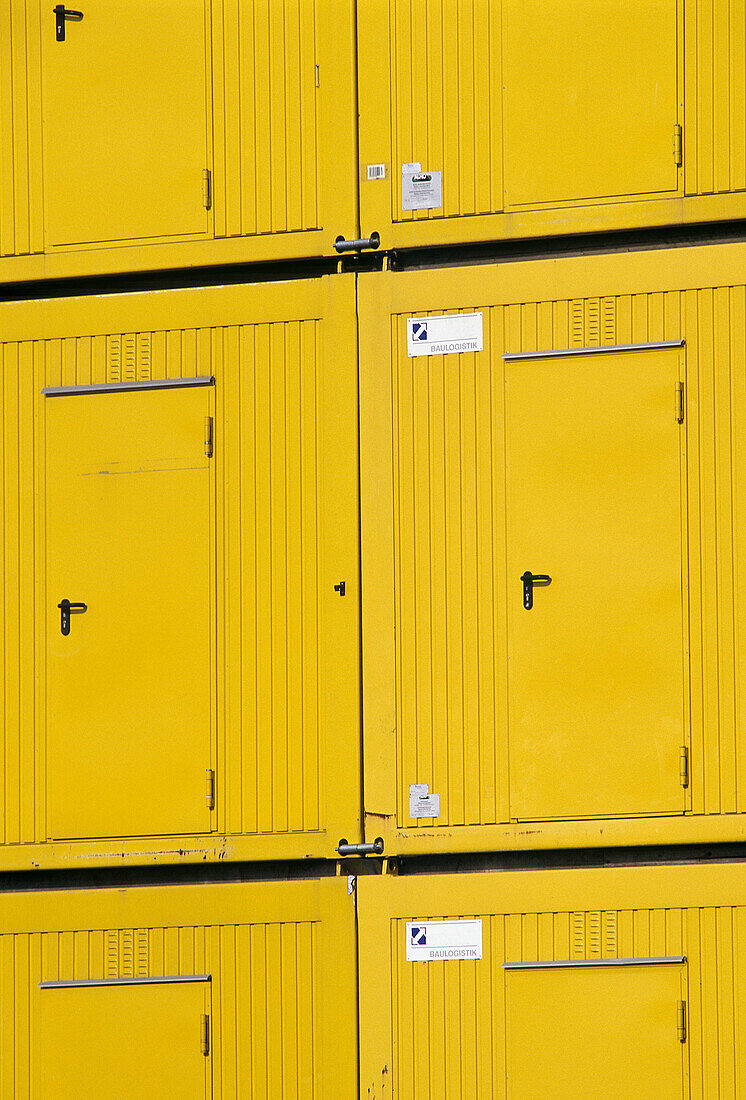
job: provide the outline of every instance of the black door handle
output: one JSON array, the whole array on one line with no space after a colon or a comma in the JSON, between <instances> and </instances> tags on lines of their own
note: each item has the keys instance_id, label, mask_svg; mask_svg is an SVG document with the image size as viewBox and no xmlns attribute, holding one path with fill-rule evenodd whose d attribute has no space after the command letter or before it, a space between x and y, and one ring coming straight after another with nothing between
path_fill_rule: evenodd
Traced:
<instances>
[{"instance_id":1,"label":"black door handle","mask_svg":"<svg viewBox=\"0 0 746 1100\"><path fill-rule=\"evenodd\" d=\"M526 610L532 609L533 605L533 589L535 586L540 587L548 586L551 582L551 577L547 575L533 574L527 570L521 577L523 588L523 605Z\"/></svg>"},{"instance_id":2,"label":"black door handle","mask_svg":"<svg viewBox=\"0 0 746 1100\"><path fill-rule=\"evenodd\" d=\"M61 633L65 636L69 635L70 631L70 617L72 613L84 613L87 609L87 604L79 602L71 603L68 599L64 599L57 605L61 612Z\"/></svg>"},{"instance_id":3,"label":"black door handle","mask_svg":"<svg viewBox=\"0 0 746 1100\"><path fill-rule=\"evenodd\" d=\"M56 39L59 43L65 41L65 20L80 21L83 19L83 13L76 10L66 9L64 5L58 4L53 9L56 19Z\"/></svg>"}]
</instances>

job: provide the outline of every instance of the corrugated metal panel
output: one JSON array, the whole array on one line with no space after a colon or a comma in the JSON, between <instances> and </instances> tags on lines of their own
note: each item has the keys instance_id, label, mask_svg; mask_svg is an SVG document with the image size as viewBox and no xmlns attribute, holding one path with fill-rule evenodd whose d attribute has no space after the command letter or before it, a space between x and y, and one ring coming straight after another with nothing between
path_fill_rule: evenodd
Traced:
<instances>
[{"instance_id":1,"label":"corrugated metal panel","mask_svg":"<svg viewBox=\"0 0 746 1100\"><path fill-rule=\"evenodd\" d=\"M504 352L685 339L687 396L684 489L687 499L688 627L685 735L691 749L687 815L669 824L682 839L713 828L721 838L740 835L739 818L704 824L701 815L735 815L744 810L744 792L739 781L745 751L742 680L743 522L746 464L742 446L746 396L737 366L742 361L746 294L739 272L742 251L726 249L564 261L447 272L365 276L360 279L364 606L366 801L370 839L396 824L391 841L401 850L553 844L637 836L629 822L571 830L558 824L508 827L516 812L509 803L510 754L508 700L508 600L520 598L518 575L506 579ZM485 352L408 359L405 318L433 313L483 311ZM418 821L409 816L409 785L423 783L440 796L440 817ZM596 370L616 370L621 360L600 355ZM384 349L379 335L388 316L390 337ZM613 424L615 405L598 413ZM388 372L382 372L382 354L390 355ZM480 826L505 823L497 833ZM729 262L727 278L719 262Z\"/></svg>"},{"instance_id":2,"label":"corrugated metal panel","mask_svg":"<svg viewBox=\"0 0 746 1100\"><path fill-rule=\"evenodd\" d=\"M276 0L190 0L190 7L162 4L155 22L139 13L101 2L80 21L66 21L65 41L55 40L56 13L24 0L0 3L0 139L0 280L5 281L333 255L336 237L358 238L353 0L332 6ZM148 96L160 105L149 112Z\"/></svg>"},{"instance_id":3,"label":"corrugated metal panel","mask_svg":"<svg viewBox=\"0 0 746 1100\"><path fill-rule=\"evenodd\" d=\"M742 3L729 4L723 0L698 0L685 4L685 98L688 124L684 127L684 153L685 189L687 194L714 194L745 189L746 185L746 142L743 135L746 122L746 13Z\"/></svg>"},{"instance_id":4,"label":"corrugated metal panel","mask_svg":"<svg viewBox=\"0 0 746 1100\"><path fill-rule=\"evenodd\" d=\"M743 139L746 60L743 5L720 0L662 0L636 12L634 25L626 25L630 8L615 0L587 9L568 2L551 6L502 0L465 0L445 5L429 0L369 0L358 12L360 127L361 226L366 233L377 229L385 249L609 229L619 229L743 217L746 180L746 144ZM420 165L423 172L442 172L442 205L411 210L403 205L402 165ZM681 128L684 164L677 166L675 126ZM385 179L367 167L386 164Z\"/></svg>"},{"instance_id":5,"label":"corrugated metal panel","mask_svg":"<svg viewBox=\"0 0 746 1100\"><path fill-rule=\"evenodd\" d=\"M553 1035L572 1025L572 965L552 972L551 984L567 990L566 1010L529 1035L515 1033L520 1021L507 985L537 971L505 972L504 962L638 960L638 967L622 966L634 994L639 980L641 1013L644 1007L645 976L665 968L681 992L668 993L662 1022L668 1030L666 1045L676 1064L660 1095L685 1096L692 1095L737 1096L743 1087L746 1027L743 1011L744 935L746 931L746 883L740 866L680 867L485 874L365 878L358 881L362 1087L396 1098L494 1096L523 1098L527 1093L513 1090L510 1069L518 1052L528 1047L540 1064L545 1046L552 1048ZM417 962L406 961L407 921L481 919L483 956L478 960ZM633 1095L638 1083L622 1076L610 1082L604 1075L615 1054L611 1045L608 1058L592 1056L578 1064L584 1081L596 1073L599 1092L620 1096ZM611 982L616 967L585 970L597 976L601 1006L622 992ZM646 1055L646 1036L635 1032L640 1054L630 1059L628 1072L637 1073ZM677 1038L676 999L685 1001L686 1041ZM565 1096L558 1068L556 1090L545 1095ZM611 1032L586 1050L602 1051ZM626 1044L632 1037L614 1031L614 1043ZM568 1047L578 1040L568 1032Z\"/></svg>"},{"instance_id":6,"label":"corrugated metal panel","mask_svg":"<svg viewBox=\"0 0 746 1100\"><path fill-rule=\"evenodd\" d=\"M213 52L217 92L216 133L226 180L216 196L216 236L242 236L318 229L321 224L319 213L320 162L319 93L316 87L316 64L320 62L316 38L319 19L316 2L294 0L257 0L249 4L228 0L215 6Z\"/></svg>"},{"instance_id":7,"label":"corrugated metal panel","mask_svg":"<svg viewBox=\"0 0 746 1100\"><path fill-rule=\"evenodd\" d=\"M23 337L2 345L3 411L3 618L4 754L3 843L9 845L39 843L49 836L45 807L47 781L42 719L45 709L43 624L51 594L44 590L44 386L71 386L139 377L150 379L214 377L216 410L214 439L216 540L212 553L217 576L217 635L213 641L213 711L216 722L216 832L252 837L242 859L330 853L340 837L357 838L359 792L357 550L357 434L354 278L337 277L296 284L4 306L4 332ZM205 842L196 842L179 854L196 857ZM333 588L343 579L347 586L344 600Z\"/></svg>"},{"instance_id":8,"label":"corrugated metal panel","mask_svg":"<svg viewBox=\"0 0 746 1100\"><path fill-rule=\"evenodd\" d=\"M39 5L30 0L2 0L0 8L0 69L3 75L0 85L0 256L28 254L43 251L42 220L41 85L39 77L40 65Z\"/></svg>"},{"instance_id":9,"label":"corrugated metal panel","mask_svg":"<svg viewBox=\"0 0 746 1100\"><path fill-rule=\"evenodd\" d=\"M7 1100L38 1096L46 1065L56 1054L40 1043L40 1026L47 1003L63 991L54 987L39 989L39 982L115 981L130 977L131 964L123 947L129 939L147 947L147 957L135 976L141 981L163 976L210 977L203 985L209 997L212 1096L314 1098L357 1093L355 1022L356 992L354 904L345 878L317 881L114 891L61 892L6 896L0 919L0 1097ZM95 1008L96 996L111 998L117 986L81 987ZM86 1034L80 1030L80 1065L85 1068ZM119 941L120 951L114 966L109 952L112 940ZM72 1011L77 1009L74 988L64 991ZM147 1010L148 986L143 985L140 999ZM199 1019L195 1019L194 1042L199 1044Z\"/></svg>"}]
</instances>

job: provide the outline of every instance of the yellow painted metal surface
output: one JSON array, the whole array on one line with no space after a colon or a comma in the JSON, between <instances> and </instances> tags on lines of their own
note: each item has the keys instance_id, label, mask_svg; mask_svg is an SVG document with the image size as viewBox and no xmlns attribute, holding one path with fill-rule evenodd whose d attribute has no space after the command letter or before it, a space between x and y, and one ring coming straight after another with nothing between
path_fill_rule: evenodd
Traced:
<instances>
[{"instance_id":1,"label":"yellow painted metal surface","mask_svg":"<svg viewBox=\"0 0 746 1100\"><path fill-rule=\"evenodd\" d=\"M97 864L125 859L286 858L331 854L340 838L360 839L360 797L357 377L354 277L338 276L295 283L20 303L2 306L3 478L3 620L2 677L5 724L2 801L3 866L62 865L95 856ZM214 378L211 386L119 391L116 385ZM43 388L107 383L115 388L96 393L42 394ZM59 602L86 602L88 610L70 615L70 635L62 636ZM205 455L205 415L212 416L212 458ZM214 770L214 810L208 809L206 769Z\"/></svg>"},{"instance_id":2,"label":"yellow painted metal surface","mask_svg":"<svg viewBox=\"0 0 746 1100\"><path fill-rule=\"evenodd\" d=\"M672 396L685 368L683 348L505 363L507 604L508 628L508 739L511 816L526 819L683 811L685 804L677 763L684 736L682 565L682 427L673 415ZM525 571L552 576L548 588L536 587L530 612L523 607L521 577Z\"/></svg>"},{"instance_id":3,"label":"yellow painted metal surface","mask_svg":"<svg viewBox=\"0 0 746 1100\"><path fill-rule=\"evenodd\" d=\"M681 1047L675 1028L675 1009L681 997L683 965L653 964L608 968L512 970L506 974L506 1006L507 1096L572 1097L576 1100L592 1100L599 1095L627 1100L635 1086L665 1100L677 1100L685 1095Z\"/></svg>"},{"instance_id":4,"label":"yellow painted metal surface","mask_svg":"<svg viewBox=\"0 0 746 1100\"><path fill-rule=\"evenodd\" d=\"M739 839L746 834L741 773L746 756L743 680L744 532L746 391L740 376L746 303L741 246L707 248L359 277L363 608L363 695L366 837L384 836L388 852L430 851ZM483 314L484 351L410 357L407 352L407 319L459 312ZM411 817L410 787L425 785L440 798L436 817ZM525 571L552 576L549 587L535 587L533 610L523 609L521 577ZM591 353L505 361L503 354L564 350ZM615 352L591 349L662 342L676 345ZM684 392L684 421L678 424L677 393Z\"/></svg>"},{"instance_id":5,"label":"yellow painted metal surface","mask_svg":"<svg viewBox=\"0 0 746 1100\"><path fill-rule=\"evenodd\" d=\"M124 836L210 831L211 814L204 795L206 769L212 768L212 671L215 641L214 502L211 461L204 453L204 421L211 408L212 386L194 388L50 395L42 402L45 425L46 577L47 605L46 723L49 835L56 838ZM59 602L64 599L83 602L87 610L70 614L65 624Z\"/></svg>"},{"instance_id":6,"label":"yellow painted metal surface","mask_svg":"<svg viewBox=\"0 0 746 1100\"><path fill-rule=\"evenodd\" d=\"M335 254L334 239L358 237L355 138L356 121L352 0L331 4L296 0L194 0L135 5L125 10L108 0L93 0L79 20L64 20L65 41L57 41L54 4L1 0L0 15L0 281Z\"/></svg>"},{"instance_id":7,"label":"yellow painted metal surface","mask_svg":"<svg viewBox=\"0 0 746 1100\"><path fill-rule=\"evenodd\" d=\"M383 247L408 247L740 218L746 208L743 87L746 70L746 15L742 2L730 6L710 0L656 0L634 10L622 1L541 3L518 0L486 0L478 5L463 0L445 5L432 0L369 0L358 9L361 231L379 231ZM403 202L402 166L419 165L424 173L442 172L442 205L410 210ZM383 164L387 172L369 177L368 166ZM681 128L681 156L676 156L676 126Z\"/></svg>"},{"instance_id":8,"label":"yellow painted metal surface","mask_svg":"<svg viewBox=\"0 0 746 1100\"><path fill-rule=\"evenodd\" d=\"M209 981L155 985L117 985L43 989L39 1000L39 1062L41 1066L36 1095L45 1100L68 1100L72 1096L110 1098L155 1096L177 1100L212 1097L210 1059L201 1052L200 1040L200 1018L209 1013Z\"/></svg>"},{"instance_id":9,"label":"yellow painted metal surface","mask_svg":"<svg viewBox=\"0 0 746 1100\"><path fill-rule=\"evenodd\" d=\"M502 0L502 28L505 203L509 207L601 199L678 191L678 170L671 148L673 127L679 122L677 98L677 0L657 0L646 4L631 20L629 8L618 0L579 4L574 0L563 0L548 7L539 0Z\"/></svg>"},{"instance_id":10,"label":"yellow painted metal surface","mask_svg":"<svg viewBox=\"0 0 746 1100\"><path fill-rule=\"evenodd\" d=\"M197 1098L316 1098L357 1095L355 908L345 877L326 880L112 890L6 894L0 901L0 1094L3 1100L80 1096L125 1098L167 1096Z\"/></svg>"},{"instance_id":11,"label":"yellow painted metal surface","mask_svg":"<svg viewBox=\"0 0 746 1100\"><path fill-rule=\"evenodd\" d=\"M742 865L718 865L368 877L358 879L361 1094L392 1099L483 1097L525 1100L529 1097L654 1096L739 1096L743 1090L746 1043L744 945L746 941L746 877ZM411 923L429 939L428 921L460 922L465 919L481 923L481 957L406 960ZM458 926L447 928L443 941L458 935Z\"/></svg>"},{"instance_id":12,"label":"yellow painted metal surface","mask_svg":"<svg viewBox=\"0 0 746 1100\"><path fill-rule=\"evenodd\" d=\"M96 0L86 8L82 21L65 21L65 41L56 39L56 16L48 4L41 4L43 159L49 176L45 190L46 239L49 247L185 235L206 235L209 215L202 202L201 174L207 165L206 21L204 0L162 3L155 8L145 0L138 0L124 12L105 0Z\"/></svg>"}]
</instances>

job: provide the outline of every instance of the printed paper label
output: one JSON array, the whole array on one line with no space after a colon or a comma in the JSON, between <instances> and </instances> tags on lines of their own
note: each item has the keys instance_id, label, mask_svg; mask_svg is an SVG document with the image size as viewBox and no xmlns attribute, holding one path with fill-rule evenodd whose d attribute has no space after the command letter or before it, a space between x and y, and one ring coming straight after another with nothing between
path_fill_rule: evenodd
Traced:
<instances>
[{"instance_id":1,"label":"printed paper label","mask_svg":"<svg viewBox=\"0 0 746 1100\"><path fill-rule=\"evenodd\" d=\"M407 318L407 340L409 357L428 355L483 351L483 313L470 313L431 317Z\"/></svg>"},{"instance_id":2,"label":"printed paper label","mask_svg":"<svg viewBox=\"0 0 746 1100\"><path fill-rule=\"evenodd\" d=\"M439 803L439 794L429 793L429 784L411 784L409 790L409 801L410 817L417 818L431 818L439 817L440 810Z\"/></svg>"},{"instance_id":3,"label":"printed paper label","mask_svg":"<svg viewBox=\"0 0 746 1100\"><path fill-rule=\"evenodd\" d=\"M367 179L370 180L384 179L386 174L386 168L385 164L369 164L367 167Z\"/></svg>"},{"instance_id":4,"label":"printed paper label","mask_svg":"<svg viewBox=\"0 0 746 1100\"><path fill-rule=\"evenodd\" d=\"M438 209L442 207L442 175L441 171L431 172L416 171L402 171L402 210Z\"/></svg>"},{"instance_id":5,"label":"printed paper label","mask_svg":"<svg viewBox=\"0 0 746 1100\"><path fill-rule=\"evenodd\" d=\"M409 173L409 174L416 173L421 173L421 162L413 162L409 163L402 163L402 174Z\"/></svg>"},{"instance_id":6,"label":"printed paper label","mask_svg":"<svg viewBox=\"0 0 746 1100\"><path fill-rule=\"evenodd\" d=\"M421 961L468 960L482 958L482 920L458 920L411 922L406 922L406 961Z\"/></svg>"}]
</instances>

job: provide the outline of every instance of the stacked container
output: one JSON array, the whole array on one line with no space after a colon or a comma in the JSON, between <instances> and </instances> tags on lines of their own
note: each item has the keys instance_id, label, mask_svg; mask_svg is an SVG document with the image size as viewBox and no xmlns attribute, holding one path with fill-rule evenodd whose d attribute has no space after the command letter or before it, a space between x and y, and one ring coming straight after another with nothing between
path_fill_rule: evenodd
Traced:
<instances>
[{"instance_id":1,"label":"stacked container","mask_svg":"<svg viewBox=\"0 0 746 1100\"><path fill-rule=\"evenodd\" d=\"M746 208L746 3L655 0L633 9L621 1L264 0L42 7L31 0L0 0L0 306L3 736L0 745L0 1098L73 1096L466 1098L740 1096L746 1059L744 834L746 593L746 247L738 239Z\"/></svg>"}]
</instances>

